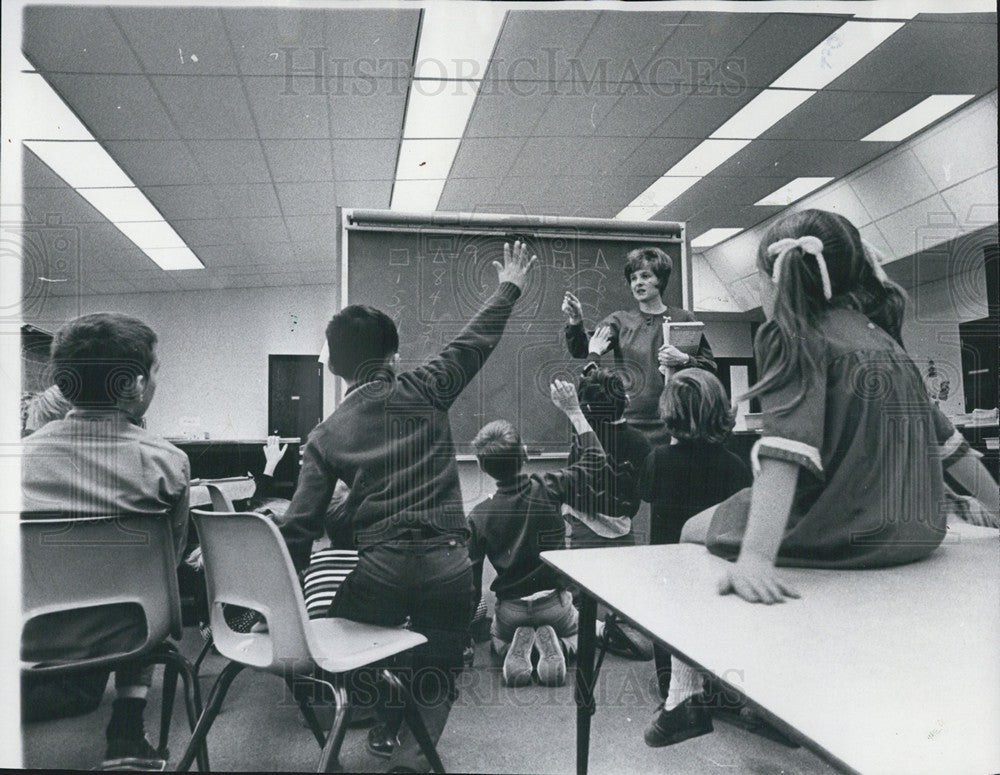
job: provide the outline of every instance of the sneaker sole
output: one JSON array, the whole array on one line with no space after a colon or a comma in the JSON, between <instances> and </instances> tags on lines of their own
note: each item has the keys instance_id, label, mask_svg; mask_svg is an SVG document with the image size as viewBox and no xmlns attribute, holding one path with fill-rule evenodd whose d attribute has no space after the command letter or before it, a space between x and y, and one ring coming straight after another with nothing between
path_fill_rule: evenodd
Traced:
<instances>
[{"instance_id":1,"label":"sneaker sole","mask_svg":"<svg viewBox=\"0 0 1000 775\"><path fill-rule=\"evenodd\" d=\"M114 770L125 771L165 771L167 763L165 759L146 759L135 757L120 757L122 758L105 760L98 769L102 771Z\"/></svg>"},{"instance_id":2,"label":"sneaker sole","mask_svg":"<svg viewBox=\"0 0 1000 775\"><path fill-rule=\"evenodd\" d=\"M566 676L566 664L558 638L552 626L543 626L536 631L536 637L535 641L540 654L537 669L538 678L540 683L547 686L563 686Z\"/></svg>"},{"instance_id":3,"label":"sneaker sole","mask_svg":"<svg viewBox=\"0 0 1000 775\"><path fill-rule=\"evenodd\" d=\"M657 727L651 730L648 729L644 734L644 739L647 746L652 747L663 747L676 744L681 742L713 732L714 728L710 718L709 718L706 725L702 727L690 727L679 731L670 736L663 736Z\"/></svg>"},{"instance_id":4,"label":"sneaker sole","mask_svg":"<svg viewBox=\"0 0 1000 775\"><path fill-rule=\"evenodd\" d=\"M503 664L502 673L504 682L507 686L516 687L530 685L532 677L531 652L534 641L534 629L523 627L519 627L516 631Z\"/></svg>"}]
</instances>

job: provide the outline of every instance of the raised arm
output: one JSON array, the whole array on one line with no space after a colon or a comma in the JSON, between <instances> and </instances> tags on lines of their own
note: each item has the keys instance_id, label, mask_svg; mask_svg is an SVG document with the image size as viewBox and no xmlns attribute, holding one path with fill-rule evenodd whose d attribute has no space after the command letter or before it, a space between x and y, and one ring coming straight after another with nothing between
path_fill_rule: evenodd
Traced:
<instances>
[{"instance_id":1,"label":"raised arm","mask_svg":"<svg viewBox=\"0 0 1000 775\"><path fill-rule=\"evenodd\" d=\"M571 383L555 379L550 388L551 400L569 419L579 440L579 456L571 465L557 472L546 473L542 477L542 484L548 496L553 500L563 502L567 501L572 493L585 489L592 489L595 481L600 475L606 463L606 456L598 438L581 410L575 388Z\"/></svg>"},{"instance_id":2,"label":"raised arm","mask_svg":"<svg viewBox=\"0 0 1000 775\"><path fill-rule=\"evenodd\" d=\"M498 273L499 288L454 340L449 343L439 354L412 372L430 402L440 409L447 410L466 386L478 372L499 342L516 301L521 294L531 268L537 260L537 256L528 257L526 245L516 240L512 249L509 243L504 244L504 263L492 262Z\"/></svg>"}]
</instances>

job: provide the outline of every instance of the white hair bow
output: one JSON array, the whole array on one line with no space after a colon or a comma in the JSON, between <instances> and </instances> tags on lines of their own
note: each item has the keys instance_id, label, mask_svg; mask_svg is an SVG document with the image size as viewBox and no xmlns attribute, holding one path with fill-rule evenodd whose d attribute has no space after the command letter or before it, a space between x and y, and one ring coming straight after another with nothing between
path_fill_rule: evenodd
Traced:
<instances>
[{"instance_id":1,"label":"white hair bow","mask_svg":"<svg viewBox=\"0 0 1000 775\"><path fill-rule=\"evenodd\" d=\"M888 280L887 274L881 264L884 260L882 254L869 242L862 240L865 257L871 267L875 277L884 287Z\"/></svg>"},{"instance_id":2,"label":"white hair bow","mask_svg":"<svg viewBox=\"0 0 1000 775\"><path fill-rule=\"evenodd\" d=\"M767 249L768 255L777 255L772 270L772 283L779 284L782 266L790 250L796 248L815 256L820 273L824 297L828 300L832 297L832 287L826 263L822 253L823 249L823 243L818 237L807 235L796 239L785 238L770 244Z\"/></svg>"}]
</instances>

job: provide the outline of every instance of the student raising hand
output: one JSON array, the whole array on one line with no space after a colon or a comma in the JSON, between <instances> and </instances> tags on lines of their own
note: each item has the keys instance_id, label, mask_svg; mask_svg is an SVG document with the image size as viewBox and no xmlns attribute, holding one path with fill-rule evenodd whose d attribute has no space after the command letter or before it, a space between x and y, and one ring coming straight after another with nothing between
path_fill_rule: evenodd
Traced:
<instances>
[{"instance_id":1,"label":"student raising hand","mask_svg":"<svg viewBox=\"0 0 1000 775\"><path fill-rule=\"evenodd\" d=\"M499 283L510 282L523 291L528 272L537 260L537 256L533 255L528 260L526 243L519 241L515 241L512 250L509 243L504 243L504 260L503 264L497 261L492 262L498 273Z\"/></svg>"},{"instance_id":2,"label":"student raising hand","mask_svg":"<svg viewBox=\"0 0 1000 775\"><path fill-rule=\"evenodd\" d=\"M553 381L550 387L550 393L553 404L567 415L580 411L580 405L575 386L571 383L558 379Z\"/></svg>"}]
</instances>

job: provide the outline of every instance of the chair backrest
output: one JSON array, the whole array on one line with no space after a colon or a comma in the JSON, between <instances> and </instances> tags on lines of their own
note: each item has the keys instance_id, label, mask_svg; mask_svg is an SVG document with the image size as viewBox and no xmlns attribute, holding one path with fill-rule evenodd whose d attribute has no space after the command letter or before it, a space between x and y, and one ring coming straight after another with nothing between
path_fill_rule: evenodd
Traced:
<instances>
[{"instance_id":1,"label":"chair backrest","mask_svg":"<svg viewBox=\"0 0 1000 775\"><path fill-rule=\"evenodd\" d=\"M234 512L235 510L232 502L219 486L210 482L204 482L209 495L214 512Z\"/></svg>"},{"instance_id":2,"label":"chair backrest","mask_svg":"<svg viewBox=\"0 0 1000 775\"><path fill-rule=\"evenodd\" d=\"M38 672L64 670L69 666L98 665L144 653L171 635L179 639L182 634L180 600L170 520L164 515L126 515L107 517L72 517L48 519L23 519L20 523L22 558L22 627L46 627L44 615L59 622L61 626L77 624L82 627L102 614L101 606L140 606L146 621L145 641L125 651L80 659L51 653L40 659L22 659L22 668Z\"/></svg>"},{"instance_id":3,"label":"chair backrest","mask_svg":"<svg viewBox=\"0 0 1000 775\"><path fill-rule=\"evenodd\" d=\"M298 579L283 539L277 528L267 517L254 512L240 513L210 512L193 508L191 512L201 543L210 611L210 620L215 646L222 655L232 660L281 674L287 669L300 670L308 668L312 663L305 605ZM222 604L241 606L260 612L266 620L266 632L237 633L227 626L222 610Z\"/></svg>"}]
</instances>

